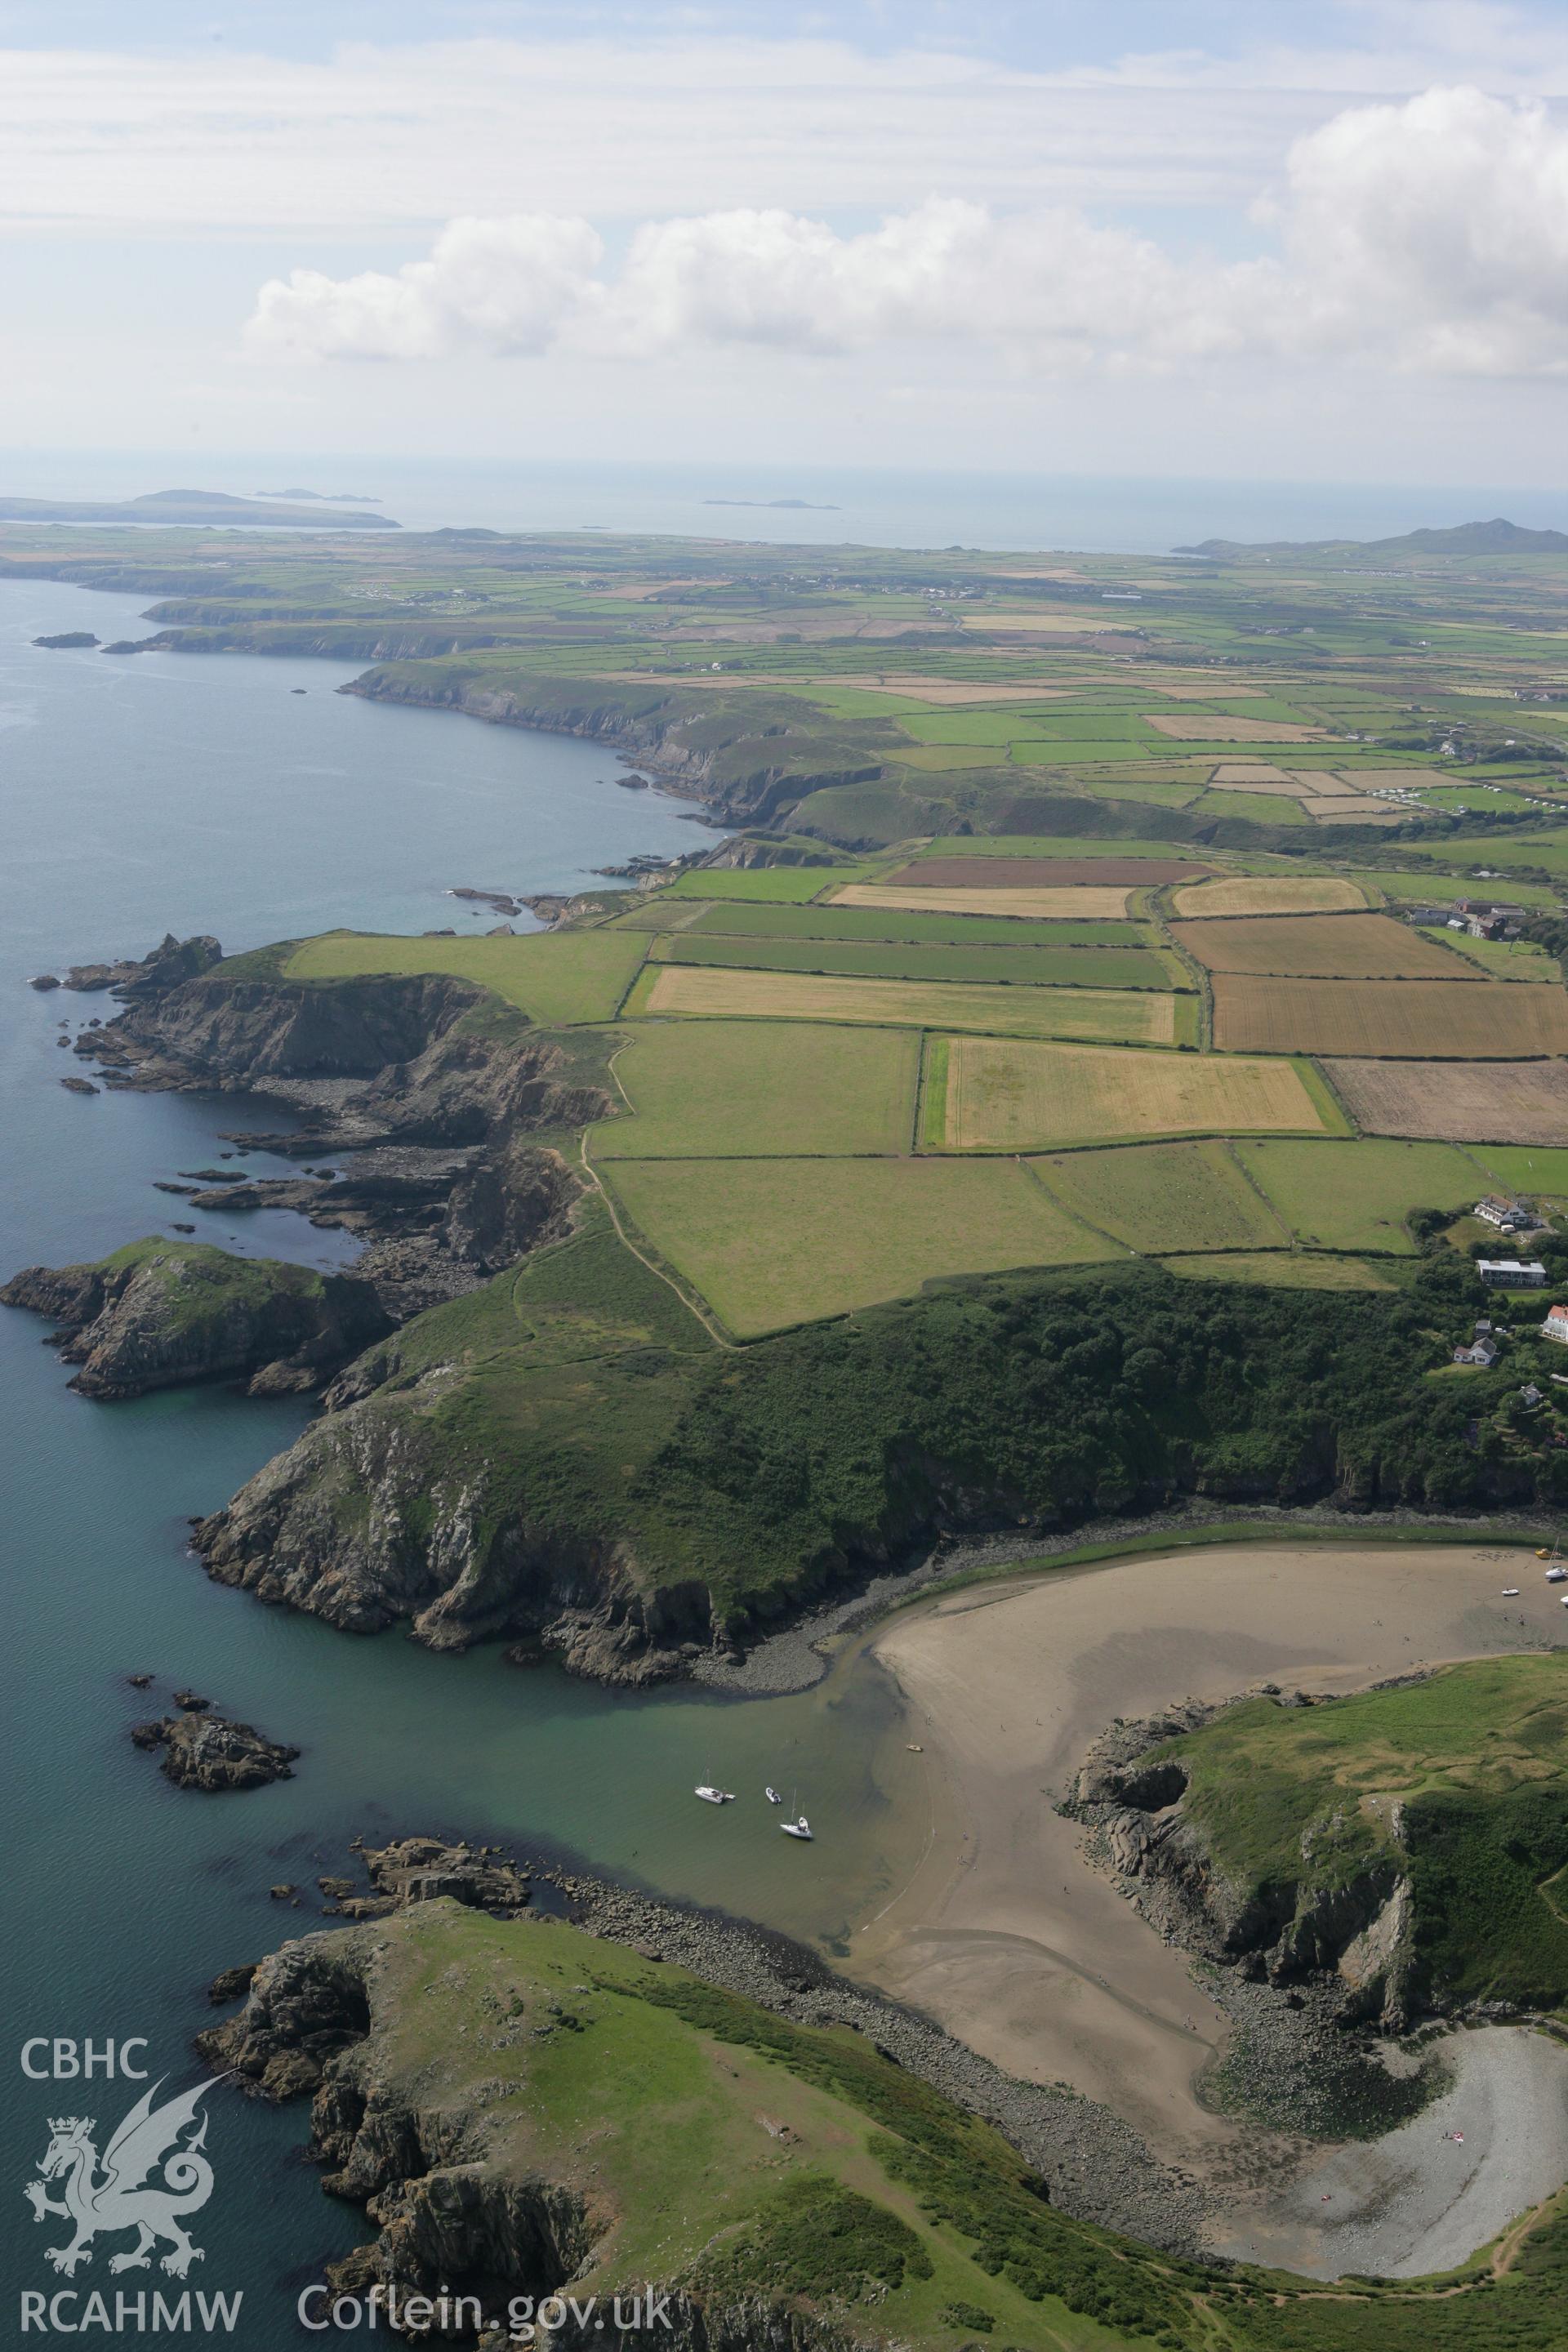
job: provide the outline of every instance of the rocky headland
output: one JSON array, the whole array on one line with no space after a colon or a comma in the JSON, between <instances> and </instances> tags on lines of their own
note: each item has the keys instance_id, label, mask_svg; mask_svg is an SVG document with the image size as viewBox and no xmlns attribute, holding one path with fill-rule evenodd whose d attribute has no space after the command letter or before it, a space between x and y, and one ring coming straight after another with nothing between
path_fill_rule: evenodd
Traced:
<instances>
[{"instance_id":1,"label":"rocky headland","mask_svg":"<svg viewBox=\"0 0 1568 2352\"><path fill-rule=\"evenodd\" d=\"M69 1384L84 1395L106 1401L132 1398L160 1388L216 1380L244 1380L256 1396L320 1388L338 1368L392 1328L373 1286L351 1276L325 1275L279 1261L245 1259L209 1246L148 1237L92 1264L24 1269L0 1288L0 1302L47 1317L58 1328L49 1336L65 1360L79 1367Z\"/></svg>"}]
</instances>

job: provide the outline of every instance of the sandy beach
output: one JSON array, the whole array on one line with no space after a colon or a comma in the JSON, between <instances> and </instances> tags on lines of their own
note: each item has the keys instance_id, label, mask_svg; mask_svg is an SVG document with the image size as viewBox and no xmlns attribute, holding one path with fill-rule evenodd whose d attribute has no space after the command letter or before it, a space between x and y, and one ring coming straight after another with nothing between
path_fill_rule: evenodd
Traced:
<instances>
[{"instance_id":1,"label":"sandy beach","mask_svg":"<svg viewBox=\"0 0 1568 2352\"><path fill-rule=\"evenodd\" d=\"M1093 1736L1115 1717L1142 1716L1185 1696L1217 1701L1263 1680L1340 1691L1443 1660L1568 1643L1568 1618L1531 1555L1516 1548L1224 1545L1053 1572L952 1595L893 1618L871 1645L905 1693L931 1778L934 1832L927 1857L905 1890L854 1937L851 1972L925 2011L973 2048L1024 2079L1064 2083L1123 2114L1162 2158L1236 2184L1263 2179L1292 2152L1209 2112L1196 2096L1195 2080L1226 2035L1225 2016L1194 1983L1186 1964L1078 1853L1076 1827L1052 1811ZM1463 2204L1422 2194L1391 2237L1429 2249L1460 2234L1498 2200L1472 2183ZM1568 2101L1559 2097L1563 2126L1546 2169L1568 2173ZM1368 2179L1352 2204L1400 2194ZM1458 2259L1501 2223L1491 2222L1445 2258Z\"/></svg>"}]
</instances>

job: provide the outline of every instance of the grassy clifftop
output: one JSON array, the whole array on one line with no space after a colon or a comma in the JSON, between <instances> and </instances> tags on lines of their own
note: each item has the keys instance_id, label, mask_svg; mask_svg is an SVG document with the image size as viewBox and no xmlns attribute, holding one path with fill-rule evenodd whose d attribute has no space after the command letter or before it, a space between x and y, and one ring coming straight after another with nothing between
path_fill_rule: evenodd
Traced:
<instances>
[{"instance_id":1,"label":"grassy clifftop","mask_svg":"<svg viewBox=\"0 0 1568 2352\"><path fill-rule=\"evenodd\" d=\"M1555 2011L1568 2001L1568 1911L1561 1881L1568 1858L1568 1655L1490 1658L1443 1669L1426 1681L1288 1709L1265 1697L1247 1701L1155 1752L1178 1761L1190 1777L1182 1808L1219 1868L1246 1902L1303 1916L1377 1869L1409 1881L1414 1968L1421 1998L1440 2006L1490 2000Z\"/></svg>"}]
</instances>

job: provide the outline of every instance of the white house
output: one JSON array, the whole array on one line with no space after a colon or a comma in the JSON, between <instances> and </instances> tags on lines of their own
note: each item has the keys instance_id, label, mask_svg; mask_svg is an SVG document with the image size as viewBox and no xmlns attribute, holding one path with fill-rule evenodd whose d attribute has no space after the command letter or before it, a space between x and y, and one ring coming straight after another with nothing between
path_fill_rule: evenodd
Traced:
<instances>
[{"instance_id":1,"label":"white house","mask_svg":"<svg viewBox=\"0 0 1568 2352\"><path fill-rule=\"evenodd\" d=\"M1542 1336L1568 1345L1568 1306L1558 1304L1550 1307L1541 1328Z\"/></svg>"},{"instance_id":2,"label":"white house","mask_svg":"<svg viewBox=\"0 0 1568 2352\"><path fill-rule=\"evenodd\" d=\"M1530 1214L1519 1202L1489 1195L1476 1203L1473 1213L1477 1218L1504 1231L1513 1232L1526 1229L1531 1222Z\"/></svg>"}]
</instances>

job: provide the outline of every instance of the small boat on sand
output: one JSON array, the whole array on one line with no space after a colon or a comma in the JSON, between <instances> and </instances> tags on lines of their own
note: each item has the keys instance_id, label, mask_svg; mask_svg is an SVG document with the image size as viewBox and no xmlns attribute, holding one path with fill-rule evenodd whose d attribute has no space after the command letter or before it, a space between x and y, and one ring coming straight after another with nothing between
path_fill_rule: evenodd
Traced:
<instances>
[{"instance_id":1,"label":"small boat on sand","mask_svg":"<svg viewBox=\"0 0 1568 2352\"><path fill-rule=\"evenodd\" d=\"M1513 1587L1511 1588L1503 1588L1501 1597L1519 1597L1521 1588Z\"/></svg>"},{"instance_id":2,"label":"small boat on sand","mask_svg":"<svg viewBox=\"0 0 1568 2352\"><path fill-rule=\"evenodd\" d=\"M917 1754L923 1753L923 1746L914 1743L906 1743L907 1751Z\"/></svg>"},{"instance_id":3,"label":"small boat on sand","mask_svg":"<svg viewBox=\"0 0 1568 2352\"><path fill-rule=\"evenodd\" d=\"M782 1803L782 1796L770 1783L765 1788L764 1791L767 1801L772 1805L776 1805Z\"/></svg>"},{"instance_id":4,"label":"small boat on sand","mask_svg":"<svg viewBox=\"0 0 1568 2352\"><path fill-rule=\"evenodd\" d=\"M814 1837L806 1817L803 1813L797 1820L783 1822L780 1826L784 1833L798 1840L810 1842Z\"/></svg>"},{"instance_id":5,"label":"small boat on sand","mask_svg":"<svg viewBox=\"0 0 1568 2352\"><path fill-rule=\"evenodd\" d=\"M727 1792L710 1784L699 1784L693 1791L698 1799L714 1805L719 1805L734 1801L733 1792Z\"/></svg>"}]
</instances>

